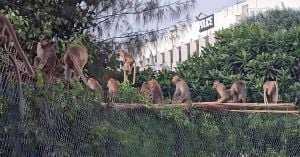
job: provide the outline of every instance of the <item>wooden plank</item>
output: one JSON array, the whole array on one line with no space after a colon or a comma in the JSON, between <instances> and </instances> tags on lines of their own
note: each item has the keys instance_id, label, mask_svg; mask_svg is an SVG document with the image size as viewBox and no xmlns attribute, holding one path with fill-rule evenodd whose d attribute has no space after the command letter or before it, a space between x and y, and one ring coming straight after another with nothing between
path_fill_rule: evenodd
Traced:
<instances>
[{"instance_id":1,"label":"wooden plank","mask_svg":"<svg viewBox=\"0 0 300 157\"><path fill-rule=\"evenodd\" d=\"M122 110L129 109L129 110L132 109L130 110L135 109L147 109L149 108L145 105L137 104L114 104L112 107L118 110Z\"/></svg>"},{"instance_id":2,"label":"wooden plank","mask_svg":"<svg viewBox=\"0 0 300 157\"><path fill-rule=\"evenodd\" d=\"M213 110L222 111L230 109L230 107L224 105L216 104L202 104L200 105L193 105L192 107L195 109L209 110Z\"/></svg>"},{"instance_id":3,"label":"wooden plank","mask_svg":"<svg viewBox=\"0 0 300 157\"><path fill-rule=\"evenodd\" d=\"M118 110L135 109L149 109L151 108L159 110L167 107L171 107L180 108L184 110L188 108L203 110L211 110L224 111L228 110L241 111L246 111L244 112L250 111L254 111L263 112L263 110L257 110L258 108L277 109L281 109L282 111L287 110L295 110L293 109L297 107L296 106L290 103L273 104L265 105L261 105L258 103L244 103L246 104L240 103L226 103L222 104L214 102L202 102L198 103L188 104L183 103L179 104L169 104L161 105L155 104L148 106L141 104L118 103L115 103L112 107ZM249 110L251 109L257 109L255 110ZM288 104L290 105L285 105Z\"/></svg>"},{"instance_id":4,"label":"wooden plank","mask_svg":"<svg viewBox=\"0 0 300 157\"><path fill-rule=\"evenodd\" d=\"M298 111L289 111L275 110L227 110L231 112L235 112L250 113L280 113L285 114L286 112L286 114L290 113L299 114L300 112Z\"/></svg>"},{"instance_id":5,"label":"wooden plank","mask_svg":"<svg viewBox=\"0 0 300 157\"><path fill-rule=\"evenodd\" d=\"M231 106L248 107L272 107L291 106L295 107L296 106L292 103L276 103L278 104L272 103L268 104L260 103L226 103L208 102L195 102L191 104L193 105L191 106L206 105L220 105ZM183 107L189 106L189 104L185 103L179 103L177 104L164 104L163 106ZM135 103L129 104L131 103L115 103L115 105L145 105L143 104L139 104ZM155 105L157 105L156 103Z\"/></svg>"},{"instance_id":6,"label":"wooden plank","mask_svg":"<svg viewBox=\"0 0 300 157\"><path fill-rule=\"evenodd\" d=\"M195 105L205 105L216 104L220 105L233 106L238 106L245 107L249 106L251 107L256 106L261 107L270 106L272 107L275 106L273 107L278 106L296 106L292 103L275 103L277 104L273 103L268 104L260 103L225 103L209 102L196 102L192 104Z\"/></svg>"},{"instance_id":7,"label":"wooden plank","mask_svg":"<svg viewBox=\"0 0 300 157\"><path fill-rule=\"evenodd\" d=\"M271 103L273 104L267 104L267 105L263 103L225 103L207 102L201 102L199 103L193 103L193 106L196 108L203 108L201 107L202 105L204 109L205 108L210 108L210 105L213 105L212 108L216 107L216 105L220 105L225 106L227 107L218 107L218 109L222 109L220 108L227 109L234 109L239 110L237 109L256 108L260 108L277 109L284 109L289 110L297 108L294 104L290 103L281 103L277 104Z\"/></svg>"}]
</instances>

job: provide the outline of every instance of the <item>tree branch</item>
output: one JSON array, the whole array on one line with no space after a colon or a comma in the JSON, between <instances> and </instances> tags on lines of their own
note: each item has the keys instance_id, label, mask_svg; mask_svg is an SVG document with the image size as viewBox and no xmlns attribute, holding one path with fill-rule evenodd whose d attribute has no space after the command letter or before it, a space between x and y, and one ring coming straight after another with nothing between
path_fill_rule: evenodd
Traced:
<instances>
[{"instance_id":1,"label":"tree branch","mask_svg":"<svg viewBox=\"0 0 300 157\"><path fill-rule=\"evenodd\" d=\"M102 40L98 41L100 42L103 42L115 39L118 39L132 37L143 36L149 34L157 32L165 31L177 24L188 22L188 20L183 20L179 21L173 25L163 28L154 30L146 31L130 32L132 33L121 34L121 36L117 36L109 38Z\"/></svg>"},{"instance_id":2,"label":"tree branch","mask_svg":"<svg viewBox=\"0 0 300 157\"><path fill-rule=\"evenodd\" d=\"M102 16L98 18L96 18L96 20L105 19L103 20L102 20L96 23L99 24L117 16L126 15L132 15L139 14L155 10L160 9L167 7L169 7L176 4L177 5L181 5L185 4L189 2L190 2L192 1L181 2L181 0L180 0L178 1L164 5L153 8L143 9L139 11L131 12L122 12L123 10L128 9L130 8L123 8L119 10L119 11L114 14L103 16Z\"/></svg>"}]
</instances>

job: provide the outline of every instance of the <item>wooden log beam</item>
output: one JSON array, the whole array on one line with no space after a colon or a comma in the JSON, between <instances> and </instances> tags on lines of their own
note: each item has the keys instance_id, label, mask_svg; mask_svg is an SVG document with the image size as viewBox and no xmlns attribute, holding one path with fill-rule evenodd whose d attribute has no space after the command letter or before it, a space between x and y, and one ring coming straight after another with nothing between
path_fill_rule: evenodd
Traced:
<instances>
[{"instance_id":1,"label":"wooden log beam","mask_svg":"<svg viewBox=\"0 0 300 157\"><path fill-rule=\"evenodd\" d=\"M300 114L300 112L298 111L290 111L274 110L229 110L227 111L234 112L249 113L272 113L287 114L291 114L289 113L296 114Z\"/></svg>"},{"instance_id":2,"label":"wooden log beam","mask_svg":"<svg viewBox=\"0 0 300 157\"><path fill-rule=\"evenodd\" d=\"M251 108L260 108L277 109L295 109L298 107L291 103L281 103L277 104L271 103L273 104L256 103L225 103L207 102L202 102L198 103L193 103L193 106L205 106L205 107L210 105L213 106L220 105L227 106L222 108L230 109L234 109Z\"/></svg>"},{"instance_id":3,"label":"wooden log beam","mask_svg":"<svg viewBox=\"0 0 300 157\"><path fill-rule=\"evenodd\" d=\"M206 102L195 102L197 103L187 104L183 103L179 104L167 104L163 105L153 104L154 105L147 106L143 104L139 104L119 103L115 103L112 107L118 110L123 110L127 109L131 110L136 109L149 109L151 108L159 110L168 107L172 107L184 109L190 108L194 109L207 110L228 111L226 110L237 111L250 111L251 108L252 109L257 109L255 110L251 110L252 111L262 111L264 110L256 110L262 108L269 109L270 112L272 108L273 109L289 110L293 110L297 107L294 104L290 103L269 104L265 105L264 103L226 103Z\"/></svg>"},{"instance_id":4,"label":"wooden log beam","mask_svg":"<svg viewBox=\"0 0 300 157\"><path fill-rule=\"evenodd\" d=\"M233 106L248 107L273 107L280 106L278 107L285 106L291 106L295 107L296 106L292 103L275 103L277 104L273 103L268 104L260 103L225 103L209 102L196 102L192 104L195 105L209 105L216 104L220 105Z\"/></svg>"}]
</instances>

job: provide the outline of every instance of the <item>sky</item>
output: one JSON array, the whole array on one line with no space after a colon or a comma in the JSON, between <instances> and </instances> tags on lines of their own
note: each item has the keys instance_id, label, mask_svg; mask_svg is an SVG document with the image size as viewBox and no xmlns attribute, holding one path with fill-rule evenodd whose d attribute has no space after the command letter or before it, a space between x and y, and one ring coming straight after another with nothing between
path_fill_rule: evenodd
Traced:
<instances>
[{"instance_id":1,"label":"sky","mask_svg":"<svg viewBox=\"0 0 300 157\"><path fill-rule=\"evenodd\" d=\"M246 0L195 0L196 3L194 9L190 10L192 11L190 12L192 21L195 21L196 19L195 17L199 15L200 12L206 15L209 15L220 11L225 8L233 5L237 3L238 2L242 2ZM168 0L171 2L177 0ZM201 15L201 17L206 17L203 15Z\"/></svg>"},{"instance_id":2,"label":"sky","mask_svg":"<svg viewBox=\"0 0 300 157\"><path fill-rule=\"evenodd\" d=\"M193 8L190 12L190 17L192 21L195 21L196 20L196 16L198 16L200 12L206 15L209 15L217 12L220 11L225 8L233 5L237 3L237 2L246 1L244 0L195 0L196 4L195 2L194 10ZM185 14L183 14L182 17L176 20L172 21L167 21L158 24L158 28L163 28L171 26L185 19ZM157 26L156 22L153 23L146 26L140 27L139 26L136 28L134 28L139 30L150 29L155 29ZM162 0L162 4L165 1L170 2L170 3L178 1L179 0ZM203 15L200 17L204 17L204 15Z\"/></svg>"},{"instance_id":3,"label":"sky","mask_svg":"<svg viewBox=\"0 0 300 157\"><path fill-rule=\"evenodd\" d=\"M200 18L206 17L204 16L207 15L209 15L218 12L227 7L228 7L232 6L238 2L242 2L246 0L195 0L195 7L190 12L190 17L193 23L196 19L196 16L198 16L200 12L205 15L202 15ZM167 21L163 23L160 23L158 26L159 29L169 27L173 25L179 21L181 21L185 18L185 14L184 13L183 17L173 21ZM155 29L157 25L154 23L155 24L150 24L147 26L146 27L149 29ZM179 0L161 0L163 1L174 2ZM145 29L145 26L144 27L140 27L136 28L141 30ZM153 46L152 44L145 46L149 48ZM146 56L148 56L150 52L147 52Z\"/></svg>"},{"instance_id":4,"label":"sky","mask_svg":"<svg viewBox=\"0 0 300 157\"><path fill-rule=\"evenodd\" d=\"M190 17L192 21L195 21L196 20L196 16L199 15L200 12L206 15L209 15L217 12L220 11L225 8L233 5L237 3L237 2L246 1L244 0L195 0L196 4L195 2L194 10L193 8L190 12ZM169 27L179 22L184 20L186 14L183 14L182 17L173 21L169 20L171 21L166 20L165 22L157 24L156 22L148 24L147 26L138 24L140 25L135 24L134 18L128 20L133 24L131 24L133 27L133 32L140 31L145 31L145 29L157 29L157 25L158 27L158 29ZM179 1L177 0L161 0L162 3L167 2L171 3L174 2ZM125 33L121 31L122 32L115 32L114 31L113 36L120 36L119 34ZM105 39L108 38L111 38L105 35L101 38ZM204 17L203 15L200 17ZM183 1L185 0L181 0Z\"/></svg>"},{"instance_id":5,"label":"sky","mask_svg":"<svg viewBox=\"0 0 300 157\"><path fill-rule=\"evenodd\" d=\"M234 5L237 2L237 0L194 0L196 1L195 8L191 13L193 18L194 15L194 17L198 15L201 12L207 15L217 12L223 9L224 8ZM238 1L242 1L243 0L238 0Z\"/></svg>"},{"instance_id":6,"label":"sky","mask_svg":"<svg viewBox=\"0 0 300 157\"><path fill-rule=\"evenodd\" d=\"M196 16L201 12L208 15L219 11L223 9L224 8L231 6L237 3L237 1L240 2L244 0L195 0L196 2L195 9L190 13L195 16Z\"/></svg>"}]
</instances>

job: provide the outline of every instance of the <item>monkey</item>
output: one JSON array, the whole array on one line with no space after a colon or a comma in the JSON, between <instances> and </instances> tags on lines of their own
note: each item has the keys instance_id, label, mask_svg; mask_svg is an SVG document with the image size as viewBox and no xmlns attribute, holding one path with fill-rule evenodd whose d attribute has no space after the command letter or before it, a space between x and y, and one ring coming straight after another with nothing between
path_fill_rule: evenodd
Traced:
<instances>
[{"instance_id":1,"label":"monkey","mask_svg":"<svg viewBox=\"0 0 300 157\"><path fill-rule=\"evenodd\" d=\"M91 90L95 91L99 91L100 93L100 98L102 98L102 87L99 82L95 79L93 78L89 78L87 81L88 86Z\"/></svg>"},{"instance_id":2,"label":"monkey","mask_svg":"<svg viewBox=\"0 0 300 157\"><path fill-rule=\"evenodd\" d=\"M148 82L144 82L142 85L142 86L140 90L140 91L144 96L149 97L150 97L151 93L150 92L150 87Z\"/></svg>"},{"instance_id":3,"label":"monkey","mask_svg":"<svg viewBox=\"0 0 300 157\"><path fill-rule=\"evenodd\" d=\"M176 85L176 88L173 96L173 100L174 102L185 103L191 100L191 94L188 86L184 80L182 79L177 75L174 75L172 79L172 83Z\"/></svg>"},{"instance_id":4,"label":"monkey","mask_svg":"<svg viewBox=\"0 0 300 157\"><path fill-rule=\"evenodd\" d=\"M52 41L50 36L43 36L45 35L41 36L37 45L37 55L34 59L34 66L36 69L39 64L40 64L44 65L43 66L42 72L43 70L46 74L47 78L47 86L48 88L51 83L54 69L56 65L57 56L56 55L56 51L53 45L55 43Z\"/></svg>"},{"instance_id":5,"label":"monkey","mask_svg":"<svg viewBox=\"0 0 300 157\"><path fill-rule=\"evenodd\" d=\"M164 104L164 102L162 94L161 88L159 84L155 79L151 79L150 81L146 82L145 81L142 85L141 92L145 95L150 94L151 98L153 104L157 104L162 105Z\"/></svg>"},{"instance_id":6,"label":"monkey","mask_svg":"<svg viewBox=\"0 0 300 157\"><path fill-rule=\"evenodd\" d=\"M12 25L6 16L0 13L0 46L4 47L7 50L11 43L12 42L13 42L15 47L17 50L18 54L24 62L28 73L30 77L34 77L35 75L35 73L24 52L24 51L20 45Z\"/></svg>"},{"instance_id":7,"label":"monkey","mask_svg":"<svg viewBox=\"0 0 300 157\"><path fill-rule=\"evenodd\" d=\"M114 80L116 79L110 78L107 83L109 98L110 102L114 103L115 99L116 96L119 90L119 85L120 85L119 81Z\"/></svg>"},{"instance_id":8,"label":"monkey","mask_svg":"<svg viewBox=\"0 0 300 157\"><path fill-rule=\"evenodd\" d=\"M216 90L220 97L221 98L216 101L216 102L220 103L224 103L228 101L230 99L230 95L229 91L228 91L223 83L221 83L217 80L213 82L213 84L212 88L215 90Z\"/></svg>"},{"instance_id":9,"label":"monkey","mask_svg":"<svg viewBox=\"0 0 300 157\"><path fill-rule=\"evenodd\" d=\"M79 80L80 77L84 83L84 84L88 86L87 80L86 79L82 72L84 67L87 62L88 58L87 48L85 46L75 45L76 46L72 46L68 47L63 59L64 59L64 64L65 64L64 68L64 72L65 80L70 81L71 79L75 80Z\"/></svg>"},{"instance_id":10,"label":"monkey","mask_svg":"<svg viewBox=\"0 0 300 157\"><path fill-rule=\"evenodd\" d=\"M267 104L269 103L268 99L269 99L273 100L270 102L274 103L277 103L278 100L279 90L278 86L277 81L266 81L263 85L264 99L264 103Z\"/></svg>"},{"instance_id":11,"label":"monkey","mask_svg":"<svg viewBox=\"0 0 300 157\"><path fill-rule=\"evenodd\" d=\"M163 105L164 103L162 93L161 88L159 84L155 79L150 79L152 80L148 81L149 86L151 94L152 100L153 103L156 104Z\"/></svg>"},{"instance_id":12,"label":"monkey","mask_svg":"<svg viewBox=\"0 0 300 157\"><path fill-rule=\"evenodd\" d=\"M88 87L93 90L101 90L102 88L100 84L97 80L93 78L89 78L87 81Z\"/></svg>"},{"instance_id":13,"label":"monkey","mask_svg":"<svg viewBox=\"0 0 300 157\"><path fill-rule=\"evenodd\" d=\"M128 80L128 75L131 75L132 73L132 68L134 68L133 77L133 84L135 84L136 70L136 64L134 59L131 54L130 54L126 51L125 50L121 50L119 53L120 57L123 59L123 63L124 77L124 81Z\"/></svg>"},{"instance_id":14,"label":"monkey","mask_svg":"<svg viewBox=\"0 0 300 157\"><path fill-rule=\"evenodd\" d=\"M235 102L233 103L240 102L245 103L246 101L246 81L242 80L238 80L234 82L231 87L228 91L231 97L232 97L232 101L230 102Z\"/></svg>"}]
</instances>

